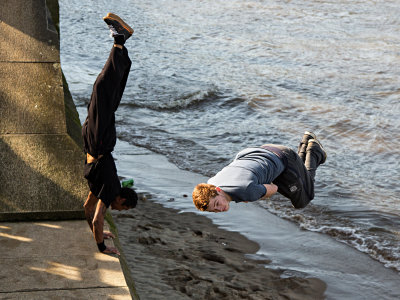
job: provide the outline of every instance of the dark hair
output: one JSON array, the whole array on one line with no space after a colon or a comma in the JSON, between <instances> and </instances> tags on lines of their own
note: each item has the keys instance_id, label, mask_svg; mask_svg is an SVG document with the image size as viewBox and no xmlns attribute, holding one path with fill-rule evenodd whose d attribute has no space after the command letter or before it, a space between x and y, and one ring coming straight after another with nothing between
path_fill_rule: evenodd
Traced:
<instances>
[{"instance_id":1,"label":"dark hair","mask_svg":"<svg viewBox=\"0 0 400 300\"><path fill-rule=\"evenodd\" d=\"M121 188L120 197L126 199L124 203L122 205L132 208L136 207L138 198L137 194L134 190L130 188L123 187Z\"/></svg>"}]
</instances>

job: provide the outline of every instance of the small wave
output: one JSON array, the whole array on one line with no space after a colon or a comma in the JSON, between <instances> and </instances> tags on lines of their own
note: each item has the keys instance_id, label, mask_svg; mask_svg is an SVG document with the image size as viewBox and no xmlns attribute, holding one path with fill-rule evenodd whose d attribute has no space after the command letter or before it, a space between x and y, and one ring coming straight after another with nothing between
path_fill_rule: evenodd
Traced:
<instances>
[{"instance_id":1,"label":"small wave","mask_svg":"<svg viewBox=\"0 0 400 300\"><path fill-rule=\"evenodd\" d=\"M203 145L195 140L193 140L177 136L172 133L156 127L148 127L141 129L137 129L133 131L125 129L128 127L121 127L118 133L118 138L133 145L145 148L159 154L165 155L170 162L182 169L194 172L208 176L215 174L216 170L216 162L226 163L226 160L218 156L218 154L208 149ZM202 160L203 164L199 165L195 162ZM190 153L186 149L193 149Z\"/></svg>"},{"instance_id":2,"label":"small wave","mask_svg":"<svg viewBox=\"0 0 400 300\"><path fill-rule=\"evenodd\" d=\"M363 230L352 228L329 226L323 226L319 228L311 228L310 231L320 232L328 235L348 245L353 247L362 252L368 254L373 258L381 262L387 267L400 271L400 258L398 254L400 249L400 247L388 240L377 239L376 235L368 235Z\"/></svg>"},{"instance_id":3,"label":"small wave","mask_svg":"<svg viewBox=\"0 0 400 300\"><path fill-rule=\"evenodd\" d=\"M134 101L121 105L124 105L135 108L145 108L158 111L167 110L177 110L184 109L210 102L214 102L220 98L222 98L217 88L213 87L208 90L200 90L192 92L188 92L181 95L175 98L166 96L161 99L151 101L145 100L147 101L142 100ZM169 99L170 100L164 100Z\"/></svg>"}]
</instances>

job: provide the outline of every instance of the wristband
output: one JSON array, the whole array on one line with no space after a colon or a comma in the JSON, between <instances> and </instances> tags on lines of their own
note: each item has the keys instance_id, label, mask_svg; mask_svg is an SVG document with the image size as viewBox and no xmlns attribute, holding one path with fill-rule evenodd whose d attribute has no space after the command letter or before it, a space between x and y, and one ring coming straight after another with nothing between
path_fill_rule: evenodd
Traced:
<instances>
[{"instance_id":1,"label":"wristband","mask_svg":"<svg viewBox=\"0 0 400 300\"><path fill-rule=\"evenodd\" d=\"M105 251L107 247L106 246L103 240L101 243L97 243L98 248L100 252L104 252L104 249Z\"/></svg>"}]
</instances>

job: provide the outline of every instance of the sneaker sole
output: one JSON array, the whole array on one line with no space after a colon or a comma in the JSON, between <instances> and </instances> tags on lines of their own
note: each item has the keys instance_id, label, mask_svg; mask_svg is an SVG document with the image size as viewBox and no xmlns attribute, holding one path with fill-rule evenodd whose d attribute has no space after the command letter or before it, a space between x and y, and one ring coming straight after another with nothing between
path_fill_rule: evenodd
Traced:
<instances>
[{"instance_id":1,"label":"sneaker sole","mask_svg":"<svg viewBox=\"0 0 400 300\"><path fill-rule=\"evenodd\" d=\"M106 17L103 17L103 20L107 20L107 19L116 21L120 23L122 27L128 31L131 35L133 34L134 30L118 16L112 13L108 13Z\"/></svg>"},{"instance_id":2,"label":"sneaker sole","mask_svg":"<svg viewBox=\"0 0 400 300\"><path fill-rule=\"evenodd\" d=\"M312 139L317 139L316 135L312 132L306 131L304 133L305 136L306 134L312 137Z\"/></svg>"}]
</instances>

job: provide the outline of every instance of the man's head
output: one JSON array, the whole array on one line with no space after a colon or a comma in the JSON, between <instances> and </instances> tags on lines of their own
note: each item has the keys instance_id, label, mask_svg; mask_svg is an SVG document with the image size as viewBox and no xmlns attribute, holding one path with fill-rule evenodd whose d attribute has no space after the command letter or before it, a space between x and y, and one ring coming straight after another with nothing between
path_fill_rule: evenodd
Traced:
<instances>
[{"instance_id":1,"label":"man's head","mask_svg":"<svg viewBox=\"0 0 400 300\"><path fill-rule=\"evenodd\" d=\"M229 211L229 206L230 200L227 196L220 188L213 185L204 183L199 183L194 189L192 195L193 201L197 209L203 211L218 212Z\"/></svg>"},{"instance_id":2,"label":"man's head","mask_svg":"<svg viewBox=\"0 0 400 300\"><path fill-rule=\"evenodd\" d=\"M120 195L116 197L114 201L111 204L111 209L120 211L123 210L127 210L136 207L137 203L138 197L136 193L133 189L122 187L121 190Z\"/></svg>"}]
</instances>

